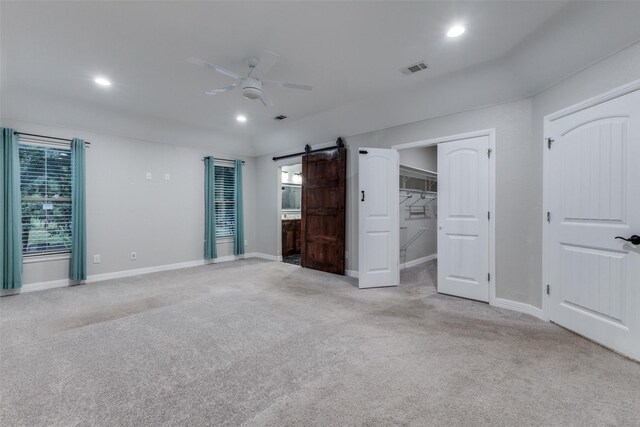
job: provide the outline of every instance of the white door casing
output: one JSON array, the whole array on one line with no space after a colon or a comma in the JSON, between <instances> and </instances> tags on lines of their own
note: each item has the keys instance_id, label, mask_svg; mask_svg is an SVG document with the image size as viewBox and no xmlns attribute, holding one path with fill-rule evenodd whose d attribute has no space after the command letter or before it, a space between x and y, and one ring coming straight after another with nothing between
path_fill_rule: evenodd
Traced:
<instances>
[{"instance_id":1,"label":"white door casing","mask_svg":"<svg viewBox=\"0 0 640 427\"><path fill-rule=\"evenodd\" d=\"M484 135L454 140L438 144L438 292L476 300L488 302L490 291L489 237L490 225L489 211L490 155L490 135Z\"/></svg>"},{"instance_id":2,"label":"white door casing","mask_svg":"<svg viewBox=\"0 0 640 427\"><path fill-rule=\"evenodd\" d=\"M399 186L398 153L396 149L359 148L359 186L358 198L359 208L359 288L395 286L399 283L399 223L398 218Z\"/></svg>"},{"instance_id":3,"label":"white door casing","mask_svg":"<svg viewBox=\"0 0 640 427\"><path fill-rule=\"evenodd\" d=\"M546 277L549 285L548 306L550 320L560 325L635 359L640 361L640 247L615 238L619 236L627 238L640 232L640 89L564 115L548 118L545 127L545 136L553 139L545 158L548 175L545 198L549 219L547 234Z\"/></svg>"}]
</instances>

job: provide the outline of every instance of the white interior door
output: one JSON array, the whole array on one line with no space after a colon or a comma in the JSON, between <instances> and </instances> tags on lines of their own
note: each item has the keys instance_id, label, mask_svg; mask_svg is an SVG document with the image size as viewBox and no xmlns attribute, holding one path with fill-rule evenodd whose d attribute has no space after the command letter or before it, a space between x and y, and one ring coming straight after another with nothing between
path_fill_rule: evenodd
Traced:
<instances>
[{"instance_id":1,"label":"white interior door","mask_svg":"<svg viewBox=\"0 0 640 427\"><path fill-rule=\"evenodd\" d=\"M394 149L359 148L359 194L359 287L364 288L390 286L396 286L399 282L399 224L398 220L399 186L398 152Z\"/></svg>"},{"instance_id":2,"label":"white interior door","mask_svg":"<svg viewBox=\"0 0 640 427\"><path fill-rule=\"evenodd\" d=\"M549 180L548 200L549 214L549 315L551 321L640 361L640 247L615 238L640 234L640 90L550 122L546 129L553 142L548 152Z\"/></svg>"},{"instance_id":3,"label":"white interior door","mask_svg":"<svg viewBox=\"0 0 640 427\"><path fill-rule=\"evenodd\" d=\"M438 292L486 302L489 301L489 156L489 136L479 136L438 144Z\"/></svg>"}]
</instances>

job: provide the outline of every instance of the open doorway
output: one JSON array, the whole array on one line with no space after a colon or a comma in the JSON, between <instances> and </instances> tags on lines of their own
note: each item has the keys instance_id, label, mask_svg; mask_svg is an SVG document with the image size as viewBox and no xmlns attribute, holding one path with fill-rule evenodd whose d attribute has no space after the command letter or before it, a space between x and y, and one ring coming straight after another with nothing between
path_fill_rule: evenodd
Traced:
<instances>
[{"instance_id":1,"label":"open doorway","mask_svg":"<svg viewBox=\"0 0 640 427\"><path fill-rule=\"evenodd\" d=\"M400 285L427 287L435 292L437 284L437 229L438 181L437 146L428 146L399 150L399 253Z\"/></svg>"},{"instance_id":2,"label":"open doorway","mask_svg":"<svg viewBox=\"0 0 640 427\"><path fill-rule=\"evenodd\" d=\"M437 221L437 292L492 303L495 299L495 155L495 130L489 129L459 135L398 145L388 149L359 147L358 180L360 193L359 214L359 265L358 280L360 288L396 286L400 283L400 268L412 262L418 263L430 257L426 252L413 254L414 259L408 259L410 247L420 238L427 237L427 224L415 226L412 235L408 225L402 244L400 230L400 216L406 221L419 213L426 220L426 209ZM406 188L400 198L400 151L437 145L437 159L435 165L420 168L404 161L404 170L424 169L434 173L431 180L423 173L423 187L418 189ZM401 209L409 199L420 200L413 205L409 204ZM405 157L415 161L417 156L411 153ZM437 203L435 211L426 207ZM404 262L401 261L401 248L404 253ZM438 197L432 202L426 202L434 196ZM405 186L411 177L406 177Z\"/></svg>"},{"instance_id":3,"label":"open doorway","mask_svg":"<svg viewBox=\"0 0 640 427\"><path fill-rule=\"evenodd\" d=\"M302 163L283 166L281 168L281 238L282 258L283 262L295 265L301 265L301 241L302 237L301 226L302 172Z\"/></svg>"},{"instance_id":4,"label":"open doorway","mask_svg":"<svg viewBox=\"0 0 640 427\"><path fill-rule=\"evenodd\" d=\"M436 274L436 290L441 293L492 303L495 299L495 210L495 153L495 129L480 131L395 146L399 151L399 162L406 170L419 164L436 173L434 186L437 206L433 211L434 221L433 226L436 251L437 263L431 272ZM404 268L411 266L411 262L428 262L429 258L417 258L418 254L412 256L415 260L404 261ZM435 152L423 152L417 150L432 149L436 146ZM411 217L411 213L403 215L401 209L400 218ZM426 153L430 153L430 157L420 158ZM427 234L429 227L425 226L426 230L421 234ZM425 192L425 199L432 194ZM405 245L411 241L410 236Z\"/></svg>"},{"instance_id":5,"label":"open doorway","mask_svg":"<svg viewBox=\"0 0 640 427\"><path fill-rule=\"evenodd\" d=\"M301 162L278 167L278 211L277 226L281 231L278 245L282 260L302 267L341 275L345 274L346 194L346 169L347 151L339 137L335 147L312 150L308 147L304 153L289 155L281 157L274 157L274 162L287 158L302 156Z\"/></svg>"}]
</instances>

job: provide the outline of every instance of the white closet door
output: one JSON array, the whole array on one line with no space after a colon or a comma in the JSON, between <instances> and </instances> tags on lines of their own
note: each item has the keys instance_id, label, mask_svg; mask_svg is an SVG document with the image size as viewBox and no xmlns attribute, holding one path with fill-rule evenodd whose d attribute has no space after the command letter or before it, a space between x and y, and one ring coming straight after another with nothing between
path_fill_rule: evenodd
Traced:
<instances>
[{"instance_id":1,"label":"white closet door","mask_svg":"<svg viewBox=\"0 0 640 427\"><path fill-rule=\"evenodd\" d=\"M438 292L486 302L489 301L489 162L488 154L489 136L480 136L438 144Z\"/></svg>"},{"instance_id":2,"label":"white closet door","mask_svg":"<svg viewBox=\"0 0 640 427\"><path fill-rule=\"evenodd\" d=\"M360 148L359 153L359 261L359 287L364 288L390 286L396 286L399 282L399 223L398 219L399 185L398 152L394 149Z\"/></svg>"},{"instance_id":3,"label":"white closet door","mask_svg":"<svg viewBox=\"0 0 640 427\"><path fill-rule=\"evenodd\" d=\"M640 246L616 238L640 234L640 90L550 122L547 128L548 136L554 140L548 152L549 180L549 286L549 320L640 361Z\"/></svg>"}]
</instances>

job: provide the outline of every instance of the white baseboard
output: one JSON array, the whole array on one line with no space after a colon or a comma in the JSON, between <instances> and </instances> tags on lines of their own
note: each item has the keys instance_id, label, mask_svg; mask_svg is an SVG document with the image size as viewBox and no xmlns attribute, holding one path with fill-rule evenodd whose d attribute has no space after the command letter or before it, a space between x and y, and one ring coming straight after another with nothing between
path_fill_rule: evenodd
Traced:
<instances>
[{"instance_id":1,"label":"white baseboard","mask_svg":"<svg viewBox=\"0 0 640 427\"><path fill-rule=\"evenodd\" d=\"M22 293L36 291L62 287L69 286L71 283L69 279L63 279L59 280L49 281L29 284L24 285L19 289L19 293Z\"/></svg>"},{"instance_id":2,"label":"white baseboard","mask_svg":"<svg viewBox=\"0 0 640 427\"><path fill-rule=\"evenodd\" d=\"M134 276L158 272L200 266L210 263L208 260L197 260L195 261L190 261L172 264L136 269L107 273L88 276L85 283L92 283L107 280Z\"/></svg>"},{"instance_id":3,"label":"white baseboard","mask_svg":"<svg viewBox=\"0 0 640 427\"><path fill-rule=\"evenodd\" d=\"M216 258L212 260L198 260L164 265L121 271L106 273L88 276L87 280L83 283L93 283L113 279L129 277L152 273L193 267L211 264L215 264L243 259L254 258L259 258L273 261L277 261L280 257L259 253L248 253L241 255L232 255ZM73 283L68 279L57 280L27 284L23 285L18 292L22 293L37 291L69 286ZM17 292L7 293L12 294Z\"/></svg>"},{"instance_id":4,"label":"white baseboard","mask_svg":"<svg viewBox=\"0 0 640 427\"><path fill-rule=\"evenodd\" d=\"M495 298L494 302L490 305L497 307L519 312L530 315L544 321L547 321L546 317L543 310L528 304L505 299L501 298Z\"/></svg>"},{"instance_id":5,"label":"white baseboard","mask_svg":"<svg viewBox=\"0 0 640 427\"><path fill-rule=\"evenodd\" d=\"M282 262L283 258L282 256L279 256L262 253L256 253L258 252L250 254L252 255L251 257L263 259L267 260L272 261Z\"/></svg>"},{"instance_id":6,"label":"white baseboard","mask_svg":"<svg viewBox=\"0 0 640 427\"><path fill-rule=\"evenodd\" d=\"M413 267L429 261L437 258L437 254L433 254L418 259L401 264L400 265L400 270L407 268Z\"/></svg>"},{"instance_id":7,"label":"white baseboard","mask_svg":"<svg viewBox=\"0 0 640 427\"><path fill-rule=\"evenodd\" d=\"M357 278L359 277L359 272L356 270L345 270L346 277L347 276Z\"/></svg>"}]
</instances>

